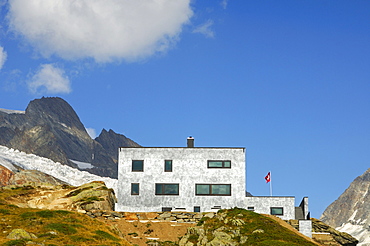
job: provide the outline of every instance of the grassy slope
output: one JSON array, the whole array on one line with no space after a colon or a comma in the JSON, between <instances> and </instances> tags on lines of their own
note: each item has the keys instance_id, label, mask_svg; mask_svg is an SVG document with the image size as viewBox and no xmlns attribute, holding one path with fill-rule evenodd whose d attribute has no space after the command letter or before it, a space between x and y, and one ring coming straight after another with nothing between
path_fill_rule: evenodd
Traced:
<instances>
[{"instance_id":1,"label":"grassy slope","mask_svg":"<svg viewBox=\"0 0 370 246\"><path fill-rule=\"evenodd\" d=\"M42 243L47 246L58 245L130 245L128 242L116 235L117 234L101 222L79 213L61 210L44 210L25 208L21 208L7 203L8 197L20 197L32 193L32 188L28 187L20 187L15 189L0 189L0 245L25 245L26 241L6 239L6 236L14 229L23 229L30 233L35 234L38 238L30 240L36 243ZM206 230L207 238L211 241L215 230L223 226L226 233L230 233L234 230L240 230L240 234L249 237L243 245L293 245L308 246L315 245L282 226L272 219L243 209L239 209L235 208L230 210L220 210L218 214L213 218L204 219L200 224ZM243 220L243 225L233 223L234 219ZM263 233L252 233L257 230L263 230ZM237 241L241 239L237 237L232 240ZM195 242L197 238L193 238L191 241Z\"/></svg>"},{"instance_id":2,"label":"grassy slope","mask_svg":"<svg viewBox=\"0 0 370 246\"><path fill-rule=\"evenodd\" d=\"M14 229L23 229L30 233L35 234L38 238L30 240L36 243L42 243L47 246L58 245L131 245L119 237L109 228L104 224L85 215L74 212L59 210L43 210L26 208L22 208L6 203L7 197L14 196L23 196L31 191L26 187L9 190L0 189L0 245L26 245L27 240L10 240L5 237Z\"/></svg>"},{"instance_id":3,"label":"grassy slope","mask_svg":"<svg viewBox=\"0 0 370 246\"><path fill-rule=\"evenodd\" d=\"M235 208L230 210L220 210L214 218L205 219L197 224L202 226L205 229L208 241L212 240L213 235L212 235L215 230L221 227L225 227L224 232L231 234L233 230L240 230L240 234L249 238L242 245L274 245L278 246L282 245L299 246L314 246L315 244L306 240L302 237L282 226L277 222L270 218L247 210ZM235 220L242 220L243 224L235 225ZM234 239L237 243L240 238L236 237ZM263 233L256 233L256 231L263 231Z\"/></svg>"}]
</instances>

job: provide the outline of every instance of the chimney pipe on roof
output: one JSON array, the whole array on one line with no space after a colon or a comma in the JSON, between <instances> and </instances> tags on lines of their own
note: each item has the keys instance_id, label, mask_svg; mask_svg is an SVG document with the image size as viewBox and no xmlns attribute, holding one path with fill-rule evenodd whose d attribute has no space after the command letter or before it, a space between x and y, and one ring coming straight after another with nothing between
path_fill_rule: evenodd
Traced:
<instances>
[{"instance_id":1,"label":"chimney pipe on roof","mask_svg":"<svg viewBox=\"0 0 370 246\"><path fill-rule=\"evenodd\" d=\"M194 138L191 136L187 138L187 147L189 148L193 148L194 146Z\"/></svg>"}]
</instances>

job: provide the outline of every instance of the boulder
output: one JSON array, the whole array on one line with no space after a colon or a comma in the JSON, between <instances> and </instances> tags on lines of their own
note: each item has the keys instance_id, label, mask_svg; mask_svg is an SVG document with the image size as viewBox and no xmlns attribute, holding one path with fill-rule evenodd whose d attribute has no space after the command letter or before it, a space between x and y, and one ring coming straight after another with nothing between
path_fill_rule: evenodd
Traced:
<instances>
[{"instance_id":1,"label":"boulder","mask_svg":"<svg viewBox=\"0 0 370 246\"><path fill-rule=\"evenodd\" d=\"M33 234L28 232L23 229L13 229L7 237L7 239L17 240L18 239L33 239L38 238Z\"/></svg>"}]
</instances>

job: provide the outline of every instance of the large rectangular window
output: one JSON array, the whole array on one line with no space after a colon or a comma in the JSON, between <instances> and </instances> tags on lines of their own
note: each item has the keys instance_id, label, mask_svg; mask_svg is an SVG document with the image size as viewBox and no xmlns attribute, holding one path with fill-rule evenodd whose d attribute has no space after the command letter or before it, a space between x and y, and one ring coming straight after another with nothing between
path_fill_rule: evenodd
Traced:
<instances>
[{"instance_id":1,"label":"large rectangular window","mask_svg":"<svg viewBox=\"0 0 370 246\"><path fill-rule=\"evenodd\" d=\"M172 172L172 160L165 160L165 164L164 171L167 172Z\"/></svg>"},{"instance_id":2,"label":"large rectangular window","mask_svg":"<svg viewBox=\"0 0 370 246\"><path fill-rule=\"evenodd\" d=\"M132 172L143 172L143 168L144 162L143 160L132 160Z\"/></svg>"},{"instance_id":3,"label":"large rectangular window","mask_svg":"<svg viewBox=\"0 0 370 246\"><path fill-rule=\"evenodd\" d=\"M155 194L158 195L179 195L179 184L170 184L158 183L156 184L155 185Z\"/></svg>"},{"instance_id":4,"label":"large rectangular window","mask_svg":"<svg viewBox=\"0 0 370 246\"><path fill-rule=\"evenodd\" d=\"M229 160L208 160L207 166L209 167L207 168L231 168L231 161Z\"/></svg>"},{"instance_id":5,"label":"large rectangular window","mask_svg":"<svg viewBox=\"0 0 370 246\"><path fill-rule=\"evenodd\" d=\"M213 196L231 196L231 184L196 184L196 195L203 195L208 196L206 195Z\"/></svg>"},{"instance_id":6,"label":"large rectangular window","mask_svg":"<svg viewBox=\"0 0 370 246\"><path fill-rule=\"evenodd\" d=\"M139 195L139 183L131 183L131 195Z\"/></svg>"},{"instance_id":7,"label":"large rectangular window","mask_svg":"<svg viewBox=\"0 0 370 246\"><path fill-rule=\"evenodd\" d=\"M283 212L283 207L271 207L270 210L270 214L273 215L281 215L285 214Z\"/></svg>"}]
</instances>

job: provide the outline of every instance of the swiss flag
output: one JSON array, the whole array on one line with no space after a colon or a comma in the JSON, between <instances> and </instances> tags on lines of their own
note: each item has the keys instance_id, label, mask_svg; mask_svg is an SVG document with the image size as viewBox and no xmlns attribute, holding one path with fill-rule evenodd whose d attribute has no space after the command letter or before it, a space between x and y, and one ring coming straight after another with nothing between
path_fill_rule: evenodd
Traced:
<instances>
[{"instance_id":1,"label":"swiss flag","mask_svg":"<svg viewBox=\"0 0 370 246\"><path fill-rule=\"evenodd\" d=\"M271 175L269 171L268 173L265 177L266 183L269 183L271 180Z\"/></svg>"}]
</instances>

